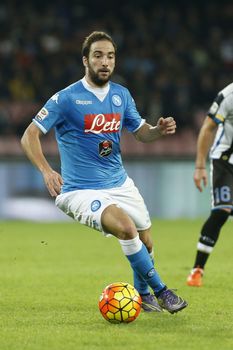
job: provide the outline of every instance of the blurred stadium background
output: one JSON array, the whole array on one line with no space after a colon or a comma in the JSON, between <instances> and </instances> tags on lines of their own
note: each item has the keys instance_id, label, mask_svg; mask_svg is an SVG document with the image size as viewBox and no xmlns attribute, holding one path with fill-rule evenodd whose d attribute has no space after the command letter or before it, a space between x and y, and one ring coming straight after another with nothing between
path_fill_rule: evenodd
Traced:
<instances>
[{"instance_id":1,"label":"blurred stadium background","mask_svg":"<svg viewBox=\"0 0 233 350\"><path fill-rule=\"evenodd\" d=\"M233 67L233 1L148 1L119 1L115 2L89 1L51 1L46 3L33 0L29 2L8 0L0 3L0 60L1 64L0 89L0 219L66 220L65 216L56 209L45 188L40 174L29 162L22 153L19 140L34 115L55 92L82 77L84 72L81 61L80 49L84 37L94 30L104 30L113 36L118 46L117 65L113 80L127 86L136 100L137 106L142 115L151 123L156 123L158 116L173 116L177 122L177 134L150 145L138 144L131 135L125 133L122 142L122 152L129 175L133 177L145 199L152 216L163 218L193 218L206 215L210 209L209 189L200 195L194 187L192 179L197 133L208 109L218 90L232 81ZM44 137L43 149L55 168L59 170L59 162L56 145L52 134Z\"/></svg>"}]
</instances>

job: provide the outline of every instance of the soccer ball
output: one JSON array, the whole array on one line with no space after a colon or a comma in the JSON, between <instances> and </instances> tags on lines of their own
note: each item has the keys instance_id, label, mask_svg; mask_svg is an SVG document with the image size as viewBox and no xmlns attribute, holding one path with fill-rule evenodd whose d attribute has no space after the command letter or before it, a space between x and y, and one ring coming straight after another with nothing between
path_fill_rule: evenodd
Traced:
<instances>
[{"instance_id":1,"label":"soccer ball","mask_svg":"<svg viewBox=\"0 0 233 350\"><path fill-rule=\"evenodd\" d=\"M141 298L137 290L133 286L128 283L118 282L109 285L105 287L100 297L99 302L99 309L103 317L107 320L112 323L128 323L134 321L138 316L141 310L141 306L142 302Z\"/></svg>"}]
</instances>

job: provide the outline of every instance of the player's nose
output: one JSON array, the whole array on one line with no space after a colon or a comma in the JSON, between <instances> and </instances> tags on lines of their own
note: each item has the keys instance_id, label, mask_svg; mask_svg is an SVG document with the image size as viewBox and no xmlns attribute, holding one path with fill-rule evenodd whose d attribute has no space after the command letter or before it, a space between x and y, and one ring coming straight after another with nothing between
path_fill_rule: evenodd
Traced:
<instances>
[{"instance_id":1,"label":"player's nose","mask_svg":"<svg viewBox=\"0 0 233 350\"><path fill-rule=\"evenodd\" d=\"M103 56L102 61L102 65L107 66L108 64L108 57L107 56Z\"/></svg>"}]
</instances>

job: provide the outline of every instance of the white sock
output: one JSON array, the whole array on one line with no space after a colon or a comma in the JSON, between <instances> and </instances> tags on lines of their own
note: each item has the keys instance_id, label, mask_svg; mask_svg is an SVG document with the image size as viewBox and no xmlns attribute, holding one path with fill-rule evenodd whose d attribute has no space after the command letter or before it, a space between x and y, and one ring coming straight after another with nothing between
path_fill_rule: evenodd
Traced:
<instances>
[{"instance_id":1,"label":"white sock","mask_svg":"<svg viewBox=\"0 0 233 350\"><path fill-rule=\"evenodd\" d=\"M126 256L135 254L141 250L142 246L142 242L139 237L139 235L134 238L129 240L120 240L119 238L119 242L122 248L123 252Z\"/></svg>"}]
</instances>

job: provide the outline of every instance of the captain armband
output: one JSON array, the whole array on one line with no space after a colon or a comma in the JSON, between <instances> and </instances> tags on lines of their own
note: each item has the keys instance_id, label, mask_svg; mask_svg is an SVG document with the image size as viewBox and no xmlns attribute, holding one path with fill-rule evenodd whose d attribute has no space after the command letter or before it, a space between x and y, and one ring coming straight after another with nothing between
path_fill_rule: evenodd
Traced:
<instances>
[{"instance_id":1,"label":"captain armband","mask_svg":"<svg viewBox=\"0 0 233 350\"><path fill-rule=\"evenodd\" d=\"M220 105L222 102L224 98L223 94L221 93L219 94L218 94L211 106L209 110L208 115L212 120L216 122L216 124L219 124L224 122L224 117L220 114L217 113L219 109Z\"/></svg>"}]
</instances>

